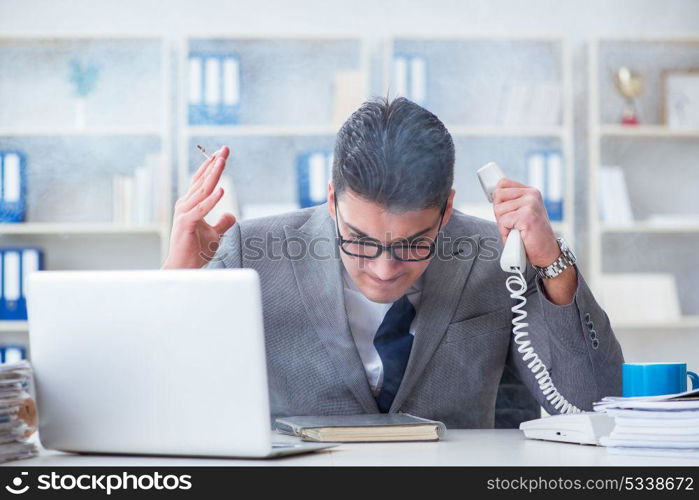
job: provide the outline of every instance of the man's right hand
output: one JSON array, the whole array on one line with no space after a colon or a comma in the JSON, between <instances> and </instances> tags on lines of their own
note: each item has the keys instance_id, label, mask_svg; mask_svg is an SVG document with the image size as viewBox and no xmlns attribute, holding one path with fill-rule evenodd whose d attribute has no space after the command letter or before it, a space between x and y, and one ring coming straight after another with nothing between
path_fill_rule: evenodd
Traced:
<instances>
[{"instance_id":1,"label":"man's right hand","mask_svg":"<svg viewBox=\"0 0 699 500\"><path fill-rule=\"evenodd\" d=\"M169 253L161 269L168 269L201 268L210 261L218 248L220 237L237 222L235 216L230 213L225 213L213 227L203 219L213 208L223 196L223 188L215 189L222 173L230 150L224 146L203 163L194 175L188 192L176 201L170 240Z\"/></svg>"}]
</instances>

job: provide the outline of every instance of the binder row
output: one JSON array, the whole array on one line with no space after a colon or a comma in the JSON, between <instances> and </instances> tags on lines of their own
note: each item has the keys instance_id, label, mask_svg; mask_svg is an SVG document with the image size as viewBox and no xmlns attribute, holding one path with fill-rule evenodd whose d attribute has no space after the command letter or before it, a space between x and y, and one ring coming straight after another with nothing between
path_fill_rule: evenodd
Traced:
<instances>
[{"instance_id":1,"label":"binder row","mask_svg":"<svg viewBox=\"0 0 699 500\"><path fill-rule=\"evenodd\" d=\"M239 118L240 90L240 61L238 56L234 54L202 53L191 53L189 57L189 124L194 125L229 125L238 123Z\"/></svg>"},{"instance_id":2,"label":"binder row","mask_svg":"<svg viewBox=\"0 0 699 500\"><path fill-rule=\"evenodd\" d=\"M546 149L533 151L528 154L526 163L528 184L533 187L537 188L542 194L545 207L548 213L549 220L559 222L563 220L563 200L564 174L563 157L561 151L557 149Z\"/></svg>"},{"instance_id":3,"label":"binder row","mask_svg":"<svg viewBox=\"0 0 699 500\"><path fill-rule=\"evenodd\" d=\"M0 223L16 223L23 222L25 218L26 208L26 161L24 156L21 152L12 150L0 151Z\"/></svg>"},{"instance_id":4,"label":"binder row","mask_svg":"<svg viewBox=\"0 0 699 500\"><path fill-rule=\"evenodd\" d=\"M0 320L27 320L27 312L25 292L29 274L34 271L43 269L43 254L40 249L31 247L23 248L0 248Z\"/></svg>"},{"instance_id":5,"label":"binder row","mask_svg":"<svg viewBox=\"0 0 699 500\"><path fill-rule=\"evenodd\" d=\"M297 162L297 179L299 206L304 208L324 203L327 198L328 183L332 175L333 155L331 151L318 150L305 153L299 156Z\"/></svg>"},{"instance_id":6,"label":"binder row","mask_svg":"<svg viewBox=\"0 0 699 500\"><path fill-rule=\"evenodd\" d=\"M20 345L8 344L0 345L0 363L13 363L22 360L26 359L26 350L24 346Z\"/></svg>"}]
</instances>

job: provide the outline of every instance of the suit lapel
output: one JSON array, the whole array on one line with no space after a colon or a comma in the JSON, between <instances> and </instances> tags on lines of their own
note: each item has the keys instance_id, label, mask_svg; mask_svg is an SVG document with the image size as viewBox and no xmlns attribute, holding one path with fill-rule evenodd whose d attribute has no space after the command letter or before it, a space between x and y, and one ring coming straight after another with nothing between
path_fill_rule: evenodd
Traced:
<instances>
[{"instance_id":1,"label":"suit lapel","mask_svg":"<svg viewBox=\"0 0 699 500\"><path fill-rule=\"evenodd\" d=\"M421 298L416 318L414 342L402 382L391 407L391 411L398 411L418 380L442 339L452 318L479 250L480 234L468 235L468 245L455 246L454 241L463 241L464 235L452 235L447 225L443 230L445 238L439 244L439 250L426 270Z\"/></svg>"},{"instance_id":2,"label":"suit lapel","mask_svg":"<svg viewBox=\"0 0 699 500\"><path fill-rule=\"evenodd\" d=\"M306 310L311 326L318 334L340 376L362 406L366 412L378 412L378 408L370 388L363 365L351 333L345 307L341 268L342 264L335 241L334 223L328 212L327 203L317 207L306 223L299 228L285 227L285 235L291 248L291 241L304 242L306 253L302 258L290 258L301 298Z\"/></svg>"}]
</instances>

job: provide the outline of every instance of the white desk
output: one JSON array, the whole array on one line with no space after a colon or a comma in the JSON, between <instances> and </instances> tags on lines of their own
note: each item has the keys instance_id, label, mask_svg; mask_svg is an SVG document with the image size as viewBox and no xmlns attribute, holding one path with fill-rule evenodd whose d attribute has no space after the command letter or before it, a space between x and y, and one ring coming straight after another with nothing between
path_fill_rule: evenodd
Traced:
<instances>
[{"instance_id":1,"label":"white desk","mask_svg":"<svg viewBox=\"0 0 699 500\"><path fill-rule=\"evenodd\" d=\"M447 432L445 439L439 442L407 443L376 443L344 444L331 450L296 456L266 460L191 458L140 456L101 456L81 455L44 450L35 458L12 462L8 464L22 466L202 466L206 465L223 466L251 465L274 466L290 465L305 466L355 465L360 466L383 465L410 466L464 465L495 466L616 466L623 465L646 466L666 465L671 466L699 466L699 460L695 459L625 456L611 455L602 447L527 440L519 430L453 430ZM284 436L275 435L274 440L284 440Z\"/></svg>"}]
</instances>

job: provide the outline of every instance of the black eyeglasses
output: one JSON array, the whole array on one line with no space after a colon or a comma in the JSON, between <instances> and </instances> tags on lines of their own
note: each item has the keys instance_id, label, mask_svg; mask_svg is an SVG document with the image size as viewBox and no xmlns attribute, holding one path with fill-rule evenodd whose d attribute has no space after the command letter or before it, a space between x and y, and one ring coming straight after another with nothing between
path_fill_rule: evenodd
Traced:
<instances>
[{"instance_id":1,"label":"black eyeglasses","mask_svg":"<svg viewBox=\"0 0 699 500\"><path fill-rule=\"evenodd\" d=\"M333 205L335 205L337 240L340 247L344 253L351 256L372 259L378 258L385 251L389 251L393 258L399 261L422 261L430 259L435 252L436 246L436 238L438 237L446 207L446 201L442 209L440 215L439 224L435 238L427 244L424 240L420 240L413 242L393 244L385 246L372 239L356 239L348 240L341 237L338 220L340 218L336 197Z\"/></svg>"}]
</instances>

